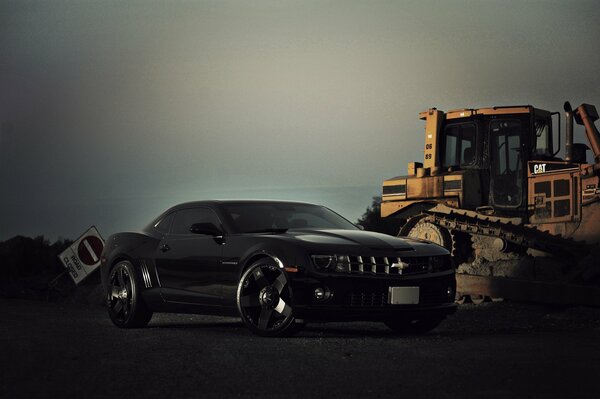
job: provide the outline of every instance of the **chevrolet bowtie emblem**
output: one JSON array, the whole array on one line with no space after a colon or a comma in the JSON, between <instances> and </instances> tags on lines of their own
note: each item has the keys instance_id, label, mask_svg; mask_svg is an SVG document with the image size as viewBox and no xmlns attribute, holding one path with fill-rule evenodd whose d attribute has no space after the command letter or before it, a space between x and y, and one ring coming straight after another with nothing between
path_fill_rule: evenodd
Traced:
<instances>
[{"instance_id":1,"label":"chevrolet bowtie emblem","mask_svg":"<svg viewBox=\"0 0 600 399\"><path fill-rule=\"evenodd\" d=\"M399 274L402 274L402 271L408 267L409 265L410 264L401 261L397 263L392 263L390 267L393 268L397 268Z\"/></svg>"}]
</instances>

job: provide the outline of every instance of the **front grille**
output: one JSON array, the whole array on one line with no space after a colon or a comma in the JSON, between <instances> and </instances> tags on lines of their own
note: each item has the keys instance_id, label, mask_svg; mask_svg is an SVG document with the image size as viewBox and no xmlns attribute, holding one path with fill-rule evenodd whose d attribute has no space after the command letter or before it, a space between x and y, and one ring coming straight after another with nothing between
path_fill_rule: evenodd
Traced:
<instances>
[{"instance_id":1,"label":"front grille","mask_svg":"<svg viewBox=\"0 0 600 399\"><path fill-rule=\"evenodd\" d=\"M423 273L429 272L430 257L375 257L349 256L349 269L350 273L363 274L390 275L401 275Z\"/></svg>"},{"instance_id":2,"label":"front grille","mask_svg":"<svg viewBox=\"0 0 600 399\"><path fill-rule=\"evenodd\" d=\"M361 292L359 293L352 293L348 294L345 301L347 306L354 307L377 307L386 306L388 301L387 298L387 292Z\"/></svg>"},{"instance_id":3,"label":"front grille","mask_svg":"<svg viewBox=\"0 0 600 399\"><path fill-rule=\"evenodd\" d=\"M345 306L354 307L375 307L398 306L396 305L388 305L388 292L378 291L373 292L351 292L346 295L344 302ZM419 305L432 305L450 302L454 299L449 299L447 293L445 286L439 286L420 286Z\"/></svg>"}]
</instances>

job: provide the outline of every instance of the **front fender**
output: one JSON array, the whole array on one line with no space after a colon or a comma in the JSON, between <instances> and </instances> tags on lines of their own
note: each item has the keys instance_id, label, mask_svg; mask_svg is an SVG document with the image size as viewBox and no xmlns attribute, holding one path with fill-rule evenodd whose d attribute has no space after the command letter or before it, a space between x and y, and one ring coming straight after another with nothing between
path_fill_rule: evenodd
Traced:
<instances>
[{"instance_id":1,"label":"front fender","mask_svg":"<svg viewBox=\"0 0 600 399\"><path fill-rule=\"evenodd\" d=\"M307 256L301 250L293 245L281 242L269 243L262 242L252 246L240 257L239 264L240 265L238 278L240 278L243 273L252 263L261 258L269 258L275 261L281 268L292 266L301 268L305 267L304 263L302 259Z\"/></svg>"}]
</instances>

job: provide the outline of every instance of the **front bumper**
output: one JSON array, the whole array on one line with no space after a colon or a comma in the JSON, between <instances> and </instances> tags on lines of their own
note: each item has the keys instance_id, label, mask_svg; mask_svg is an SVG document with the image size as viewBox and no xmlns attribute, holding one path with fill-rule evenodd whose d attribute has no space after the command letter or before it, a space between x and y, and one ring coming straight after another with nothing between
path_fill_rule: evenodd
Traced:
<instances>
[{"instance_id":1,"label":"front bumper","mask_svg":"<svg viewBox=\"0 0 600 399\"><path fill-rule=\"evenodd\" d=\"M454 270L446 272L413 276L391 276L387 277L358 275L319 275L315 274L293 279L291 283L295 317L310 320L345 321L354 320L383 321L393 318L402 318L443 317L456 311L455 297L456 285ZM419 304L403 305L393 305L388 303L388 293L390 287L419 287ZM316 299L314 293L318 287L327 289L331 294L330 298L323 300Z\"/></svg>"}]
</instances>

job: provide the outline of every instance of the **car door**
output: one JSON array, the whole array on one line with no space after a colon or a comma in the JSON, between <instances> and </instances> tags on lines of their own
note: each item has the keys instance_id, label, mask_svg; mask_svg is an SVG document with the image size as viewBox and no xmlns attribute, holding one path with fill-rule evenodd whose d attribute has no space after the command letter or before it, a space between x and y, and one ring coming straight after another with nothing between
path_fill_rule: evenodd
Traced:
<instances>
[{"instance_id":1,"label":"car door","mask_svg":"<svg viewBox=\"0 0 600 399\"><path fill-rule=\"evenodd\" d=\"M192 225L199 223L212 224L222 231L221 221L213 210L207 207L195 207L178 210L175 214L169 233L165 235L158 246L155 256L157 270L160 280L163 298L168 301L190 303L202 305L217 305L221 304L222 286L218 282L216 277L222 254L222 241L213 235L194 233L191 230Z\"/></svg>"}]
</instances>

